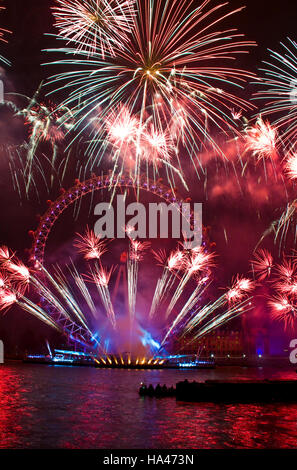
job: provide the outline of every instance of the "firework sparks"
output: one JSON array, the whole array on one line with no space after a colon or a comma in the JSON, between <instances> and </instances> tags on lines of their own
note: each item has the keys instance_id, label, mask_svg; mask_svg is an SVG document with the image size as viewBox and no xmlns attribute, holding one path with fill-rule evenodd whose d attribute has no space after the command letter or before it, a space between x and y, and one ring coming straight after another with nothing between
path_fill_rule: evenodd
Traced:
<instances>
[{"instance_id":1,"label":"firework sparks","mask_svg":"<svg viewBox=\"0 0 297 470\"><path fill-rule=\"evenodd\" d=\"M158 261L159 265L163 267L163 272L160 278L158 279L149 315L150 319L154 316L160 304L166 295L170 290L173 284L176 275L178 275L179 271L183 269L184 258L184 254L182 251L178 250L170 253L169 257L167 257L165 250L161 250L158 252L153 252L156 260Z\"/></svg>"},{"instance_id":2,"label":"firework sparks","mask_svg":"<svg viewBox=\"0 0 297 470\"><path fill-rule=\"evenodd\" d=\"M133 22L134 12L134 0L88 0L87 2L82 0L56 0L56 6L52 8L56 21L55 25L59 30L59 35L75 45L77 52L84 51L91 56L98 52L99 49L103 58L108 54L115 55L114 49L123 49L122 42L126 43L128 39L127 33L130 33Z\"/></svg>"},{"instance_id":3,"label":"firework sparks","mask_svg":"<svg viewBox=\"0 0 297 470\"><path fill-rule=\"evenodd\" d=\"M100 317L93 289L89 289L85 283L84 278L96 285L97 291L114 331L118 331L119 325L114 307L109 292L109 287L114 269L100 266L97 259L90 269L89 274L80 274L72 262L66 269L56 266L53 273L48 272L45 267L40 265L38 272L43 274L40 278L30 272L30 293L37 295L42 299L42 306L27 298L19 287L19 261L13 258L8 249L2 248L9 260L3 261L1 268L0 283L0 308L4 310L15 304L24 310L39 318L44 322L72 337L77 333L80 341L91 349L102 350L106 349L99 340L98 322ZM163 347L177 331L186 333L195 330L196 335L203 335L224 323L248 310L250 305L245 298L243 302L237 297L237 302L233 301L224 309L228 302L228 294L224 294L215 302L201 308L201 300L203 295L207 290L211 282L208 275L203 275L205 271L209 272L210 267L203 262L199 279L195 279L197 273L190 273L194 287L187 286L183 293L182 298L176 299L175 305L179 299L177 312L168 326L167 316L163 314L166 325L166 331L161 344L151 339L149 345L155 350L157 345ZM163 249L155 254L156 258L163 270L159 282L166 275L163 287L157 282L152 301L147 313L150 322L152 318L152 312L157 310L161 300L165 303L165 297L169 294L175 296L176 280L180 283L178 275L181 269L185 269L185 260L190 260L192 256L202 255L199 249L183 252L178 248L167 256ZM145 242L140 242L130 239L129 243L130 247L127 263L128 277L127 293L129 300L127 314L130 319L131 339L135 333L135 318L136 296L138 289L138 271L145 252L149 245ZM233 288L241 291L243 296L249 296L254 284L248 279L237 276ZM96 330L92 332L92 327L86 311L88 307L96 324ZM14 263L18 269L7 268L10 263ZM209 320L209 316L215 313L214 319ZM208 262L212 265L212 257L208 257ZM223 313L216 312L223 307ZM22 277L26 273L21 269ZM65 273L70 272L70 279ZM169 305L171 301L167 299Z\"/></svg>"},{"instance_id":4,"label":"firework sparks","mask_svg":"<svg viewBox=\"0 0 297 470\"><path fill-rule=\"evenodd\" d=\"M190 276L201 273L203 271L213 265L214 254L212 253L208 253L201 247L196 248L198 249L193 249L190 256L185 262L185 271L186 269L188 275Z\"/></svg>"},{"instance_id":5,"label":"firework sparks","mask_svg":"<svg viewBox=\"0 0 297 470\"><path fill-rule=\"evenodd\" d=\"M113 267L109 271L102 267L101 259L103 254L107 251L106 244L106 240L101 240L96 235L88 226L84 235L77 234L78 238L74 245L80 253L82 253L87 261L95 260L95 266L93 270L91 267L91 275L86 278L95 284L109 319L113 327L116 328L116 317L111 299L108 285L113 271ZM93 303L90 299L91 297L88 292L86 286L77 275L76 278L79 282L79 287L83 292L84 298L87 298L87 302L90 307L91 303L91 310L94 314Z\"/></svg>"},{"instance_id":6,"label":"firework sparks","mask_svg":"<svg viewBox=\"0 0 297 470\"><path fill-rule=\"evenodd\" d=\"M233 282L233 284L226 294L226 298L230 305L231 304L240 301L251 291L254 289L254 283L249 279L242 277L237 276L237 277Z\"/></svg>"},{"instance_id":7,"label":"firework sparks","mask_svg":"<svg viewBox=\"0 0 297 470\"><path fill-rule=\"evenodd\" d=\"M14 287L10 282L11 280L17 283L18 279L11 279L11 276L6 278L1 275L0 300L0 310L5 311L7 310L15 304L19 306L22 309L28 312L43 322L52 327L60 331L60 328L52 318L38 305L34 303L29 299L25 297L23 291Z\"/></svg>"},{"instance_id":8,"label":"firework sparks","mask_svg":"<svg viewBox=\"0 0 297 470\"><path fill-rule=\"evenodd\" d=\"M297 132L297 58L296 56L297 44L294 40L288 39L288 44L281 43L283 53L269 50L271 61L264 61L265 67L261 69L264 73L263 79L257 83L266 88L256 93L256 98L266 102L262 111L262 115L275 116L274 124L278 130L282 133L282 140L287 143L292 139L296 140Z\"/></svg>"},{"instance_id":9,"label":"firework sparks","mask_svg":"<svg viewBox=\"0 0 297 470\"><path fill-rule=\"evenodd\" d=\"M150 244L149 242L139 242L141 241L131 239L130 242L130 251L129 256L131 261L139 262L143 260L143 258L145 251L149 248Z\"/></svg>"},{"instance_id":10,"label":"firework sparks","mask_svg":"<svg viewBox=\"0 0 297 470\"><path fill-rule=\"evenodd\" d=\"M106 119L105 123L108 134L108 137L111 143L119 147L117 149L121 149L124 144L128 145L130 143L135 141L138 133L139 127L139 122L137 118L131 114L126 106L120 106L119 110L116 111L112 110Z\"/></svg>"},{"instance_id":11,"label":"firework sparks","mask_svg":"<svg viewBox=\"0 0 297 470\"><path fill-rule=\"evenodd\" d=\"M16 258L15 254L10 252L8 248L3 245L0 249L0 264L2 269L4 269L8 279L13 279L14 284L18 291L22 291L24 294L28 287L31 275L29 270L21 261ZM3 280L1 278L1 283Z\"/></svg>"},{"instance_id":12,"label":"firework sparks","mask_svg":"<svg viewBox=\"0 0 297 470\"><path fill-rule=\"evenodd\" d=\"M116 318L113 306L110 295L108 286L113 270L113 268L108 271L103 268L98 268L97 265L95 271L92 271L92 276L97 288L104 306L108 317L110 320L114 328L116 327Z\"/></svg>"},{"instance_id":13,"label":"firework sparks","mask_svg":"<svg viewBox=\"0 0 297 470\"><path fill-rule=\"evenodd\" d=\"M11 306L17 302L17 298L16 294L4 289L1 289L0 294L0 305L1 309L7 309Z\"/></svg>"},{"instance_id":14,"label":"firework sparks","mask_svg":"<svg viewBox=\"0 0 297 470\"><path fill-rule=\"evenodd\" d=\"M242 110L237 111L233 109L232 112L232 116L235 121L239 121L242 117L243 113L242 114Z\"/></svg>"},{"instance_id":15,"label":"firework sparks","mask_svg":"<svg viewBox=\"0 0 297 470\"><path fill-rule=\"evenodd\" d=\"M173 144L171 135L167 132L157 131L151 125L149 131L144 133L141 146L141 154L142 158L151 163L156 164L167 161L171 160L171 152L173 152Z\"/></svg>"},{"instance_id":16,"label":"firework sparks","mask_svg":"<svg viewBox=\"0 0 297 470\"><path fill-rule=\"evenodd\" d=\"M200 280L200 276L203 275L204 271L209 271L210 267L214 266L214 253L207 253L203 247L199 247L192 250L188 254L184 259L184 273L180 280L179 284L177 285L176 290L171 300L166 312L166 316L169 317L174 307L181 296L186 286L192 277ZM198 283L199 290L201 287L201 283Z\"/></svg>"},{"instance_id":17,"label":"firework sparks","mask_svg":"<svg viewBox=\"0 0 297 470\"><path fill-rule=\"evenodd\" d=\"M29 270L22 262L18 261L15 262L9 261L8 260L4 267L6 268L8 272L12 273L14 279L19 285L23 287L24 291L26 290L29 284L31 275Z\"/></svg>"},{"instance_id":18,"label":"firework sparks","mask_svg":"<svg viewBox=\"0 0 297 470\"><path fill-rule=\"evenodd\" d=\"M55 166L58 155L59 146L73 126L73 121L71 111L67 108L56 109L54 105L50 102L47 104L43 103L39 103L38 98L42 86L41 84L32 98L14 93L10 93L11 96L18 97L26 102L25 107L19 107L11 101L6 101L5 106L12 109L15 117L22 117L26 126L29 130L28 143L26 140L16 151L26 154L26 161L22 162L23 158L21 154L18 160L21 160L22 166L21 172L25 183L26 194L28 195L30 187L35 186L33 171L36 168L46 182L43 166L39 161L37 150L42 143L46 142L51 150L51 156L48 157L43 154L42 161L46 160L50 164L51 170L51 184L53 183L56 172Z\"/></svg>"},{"instance_id":19,"label":"firework sparks","mask_svg":"<svg viewBox=\"0 0 297 470\"><path fill-rule=\"evenodd\" d=\"M167 131L163 132L154 128L149 119L141 126L138 117L130 113L129 109L125 106L121 105L118 110L110 112L106 119L107 140L112 146L115 151L113 158L116 166L118 165L120 158L125 168L134 168L137 161L140 163L144 160L147 164L152 165L156 168L162 164L170 165L171 154L174 150L173 142L170 133Z\"/></svg>"},{"instance_id":20,"label":"firework sparks","mask_svg":"<svg viewBox=\"0 0 297 470\"><path fill-rule=\"evenodd\" d=\"M269 291L273 291L269 295L268 305L271 311L271 315L274 320L281 321L284 323L285 329L289 329L295 327L297 316L296 297L297 299L297 283L296 260L295 256L288 260L283 254L283 259L281 263L273 265L272 256L262 249L259 255L259 280L264 281L270 278L269 287ZM264 267L264 261L267 261Z\"/></svg>"},{"instance_id":21,"label":"firework sparks","mask_svg":"<svg viewBox=\"0 0 297 470\"><path fill-rule=\"evenodd\" d=\"M182 333L183 337L196 331L190 342L195 341L215 329L234 318L252 309L252 304L250 294L254 288L254 284L250 279L237 276L233 282L233 286L225 293L212 303L209 303L201 308L200 305L195 309L183 329ZM244 299L244 301L242 297L248 297Z\"/></svg>"},{"instance_id":22,"label":"firework sparks","mask_svg":"<svg viewBox=\"0 0 297 470\"><path fill-rule=\"evenodd\" d=\"M262 249L255 254L255 258L252 262L253 269L257 276L259 280L259 281L263 281L265 279L270 277L271 275L272 270L273 266L273 259L272 255L266 250Z\"/></svg>"},{"instance_id":23,"label":"firework sparks","mask_svg":"<svg viewBox=\"0 0 297 470\"><path fill-rule=\"evenodd\" d=\"M12 257L13 256L10 252L8 248L9 247L3 246L1 247L0 248L0 261L1 263L9 261Z\"/></svg>"},{"instance_id":24,"label":"firework sparks","mask_svg":"<svg viewBox=\"0 0 297 470\"><path fill-rule=\"evenodd\" d=\"M232 30L216 31L214 27L241 9L216 15L225 5L210 6L211 0L205 0L198 8L192 9L192 5L185 0L169 2L165 0L137 0L131 30L128 34L129 41L122 40L121 46L114 49L115 55L102 56L101 44L96 43L90 60L90 51L82 48L83 40L72 39L74 50L67 47L55 50L74 57L62 59L58 63L77 67L75 72L66 72L52 77L50 83L71 89L71 93L61 106L71 108L76 122L76 129L89 129L91 136L89 148L91 167L98 163L109 147L108 142L115 130L110 131L110 115L114 117L115 109L126 109L126 125L117 130L124 139L130 136L137 121L136 151L133 170L135 177L139 177L141 159L151 161L148 150L143 152L143 143L153 148L154 158L168 165L175 147L182 142L191 157L195 153L199 159L200 145L209 144L221 152L208 131L210 126L226 131L237 128L237 119L233 119L231 110L235 105L246 111L250 105L223 88L224 84L241 86L251 74L236 68L217 66L222 60L233 59L254 43L241 40L241 36ZM182 176L179 158L175 158L178 168L173 164L167 167ZM114 160L114 166L119 165L117 156ZM91 39L90 34L86 34L85 40ZM133 128L126 126L129 121Z\"/></svg>"},{"instance_id":25,"label":"firework sparks","mask_svg":"<svg viewBox=\"0 0 297 470\"><path fill-rule=\"evenodd\" d=\"M128 295L129 309L131 328L132 330L135 316L136 303L137 291L138 280L139 264L143 257L146 250L149 246L149 243L145 242L141 242L137 240L130 239L129 255L127 259L128 285Z\"/></svg>"},{"instance_id":26,"label":"firework sparks","mask_svg":"<svg viewBox=\"0 0 297 470\"><path fill-rule=\"evenodd\" d=\"M87 227L86 231L84 235L77 234L78 237L74 244L78 251L83 254L85 259L89 261L90 260L95 259L100 260L102 256L106 251L106 240L100 240L100 238L96 236L94 232Z\"/></svg>"},{"instance_id":27,"label":"firework sparks","mask_svg":"<svg viewBox=\"0 0 297 470\"><path fill-rule=\"evenodd\" d=\"M31 140L50 142L53 146L64 139L66 130L63 126L63 114L57 111L51 102L47 106L43 103L39 103L22 110L18 114L25 116L26 123L31 129Z\"/></svg>"},{"instance_id":28,"label":"firework sparks","mask_svg":"<svg viewBox=\"0 0 297 470\"><path fill-rule=\"evenodd\" d=\"M295 261L287 260L283 260L283 264L276 266L276 278L274 282L274 286L277 291L291 298L296 296L297 290L297 281L296 268Z\"/></svg>"},{"instance_id":29,"label":"firework sparks","mask_svg":"<svg viewBox=\"0 0 297 470\"><path fill-rule=\"evenodd\" d=\"M292 154L294 155L288 155L286 159L285 168L286 171L290 179L295 180L297 177L297 154Z\"/></svg>"},{"instance_id":30,"label":"firework sparks","mask_svg":"<svg viewBox=\"0 0 297 470\"><path fill-rule=\"evenodd\" d=\"M166 268L171 272L174 270L179 270L183 268L184 257L184 253L182 251L178 250L176 251L171 253L168 259Z\"/></svg>"},{"instance_id":31,"label":"firework sparks","mask_svg":"<svg viewBox=\"0 0 297 470\"><path fill-rule=\"evenodd\" d=\"M197 328L197 324L200 324L202 320L206 320L207 317L212 314L214 317L198 330L198 331L193 337L191 341L192 342L196 341L200 338L208 334L212 331L218 328L233 319L248 312L252 309L252 305L251 298L247 298L242 302L235 304L222 312L216 313L216 309L218 308L218 301L210 305L198 312L192 324L190 321L188 326L187 324L185 328L185 333L193 332L193 328Z\"/></svg>"},{"instance_id":32,"label":"firework sparks","mask_svg":"<svg viewBox=\"0 0 297 470\"><path fill-rule=\"evenodd\" d=\"M293 264L291 260L284 260L283 264L277 266L276 268L278 276L279 279L283 282L291 283L294 279L296 273L296 269L294 264Z\"/></svg>"},{"instance_id":33,"label":"firework sparks","mask_svg":"<svg viewBox=\"0 0 297 470\"><path fill-rule=\"evenodd\" d=\"M277 157L276 145L277 135L276 129L269 124L268 122L264 122L260 117L254 126L248 127L244 136L245 140L246 150L252 152L254 156L257 156L258 161L262 159L270 159L275 160Z\"/></svg>"},{"instance_id":34,"label":"firework sparks","mask_svg":"<svg viewBox=\"0 0 297 470\"><path fill-rule=\"evenodd\" d=\"M272 316L275 320L280 321L285 323L285 329L294 328L296 322L297 316L296 306L290 301L288 297L281 295L276 297L269 301L269 304L272 309Z\"/></svg>"}]
</instances>

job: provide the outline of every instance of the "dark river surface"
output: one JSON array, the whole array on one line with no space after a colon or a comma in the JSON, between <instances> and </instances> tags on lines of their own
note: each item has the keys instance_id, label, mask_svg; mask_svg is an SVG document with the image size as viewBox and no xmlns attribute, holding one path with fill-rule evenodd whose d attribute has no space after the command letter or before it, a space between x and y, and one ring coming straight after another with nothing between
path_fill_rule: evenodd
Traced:
<instances>
[{"instance_id":1,"label":"dark river surface","mask_svg":"<svg viewBox=\"0 0 297 470\"><path fill-rule=\"evenodd\" d=\"M296 372L292 369L288 371L264 368L222 367L211 370L186 371L170 370L143 371L139 370L102 370L91 368L33 365L18 363L8 363L0 368L0 448L48 448L127 449L198 448L202 449L241 448L297 448L297 404L240 404L232 405L207 403L199 404L177 402L175 398L143 398L138 395L140 382L173 385L178 381L186 379L191 380L246 378L269 378L296 379Z\"/></svg>"}]
</instances>

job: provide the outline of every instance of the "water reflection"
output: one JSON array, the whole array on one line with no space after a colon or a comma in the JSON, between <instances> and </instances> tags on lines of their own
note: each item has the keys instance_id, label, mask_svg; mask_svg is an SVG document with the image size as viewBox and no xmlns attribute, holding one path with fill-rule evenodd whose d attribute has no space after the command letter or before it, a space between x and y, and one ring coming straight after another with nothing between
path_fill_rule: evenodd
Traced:
<instances>
[{"instance_id":1,"label":"water reflection","mask_svg":"<svg viewBox=\"0 0 297 470\"><path fill-rule=\"evenodd\" d=\"M139 397L137 392L140 382L171 385L184 378L200 380L229 377L256 378L275 377L296 378L296 372L260 369L228 368L204 371L175 371L169 370L151 371L101 370L87 368L53 367L33 365L12 364L0 367L0 448L7 448L190 448L281 448L297 446L297 404L286 405L282 404L249 405L195 404L181 403L172 398L157 399Z\"/></svg>"}]
</instances>

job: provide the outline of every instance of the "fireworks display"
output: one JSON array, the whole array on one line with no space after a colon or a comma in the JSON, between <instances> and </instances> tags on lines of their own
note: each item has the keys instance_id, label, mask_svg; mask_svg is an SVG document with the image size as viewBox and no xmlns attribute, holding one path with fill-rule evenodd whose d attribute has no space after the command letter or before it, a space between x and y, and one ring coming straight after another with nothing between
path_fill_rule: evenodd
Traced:
<instances>
[{"instance_id":1,"label":"fireworks display","mask_svg":"<svg viewBox=\"0 0 297 470\"><path fill-rule=\"evenodd\" d=\"M85 235L78 236L75 246L83 255L87 269L85 273L80 272L71 260L67 268L68 274L57 265L51 274L42 264L35 273L29 269L3 246L3 258L1 265L1 308L6 309L15 304L39 318L45 323L69 335L71 330L73 339L99 354L105 351L107 341L114 349L110 352L120 354L124 351L120 349L123 339L127 336L129 354L136 356L140 344L144 345L143 332L152 339L146 345L151 356L159 353L174 337L194 331L197 337L201 337L221 325L251 309L251 294L254 286L251 280L238 277L232 287L216 300L205 303L211 283L213 254L205 252L202 248L191 253L178 249L168 254L157 255L157 259L165 262L163 273L156 284L151 305L147 305L147 311L140 314L137 308L137 300L139 293L139 273L149 248L148 244L130 240L127 261L127 284L122 286L128 299L128 312L116 312L115 295L111 296L110 287L117 268L103 266L102 253L94 258L94 246L95 234L88 229ZM149 331L153 316L162 325L155 339ZM41 297L42 303L36 303L27 296ZM129 320L123 325L123 315ZM95 248L98 249L98 244L103 243L98 240ZM171 274L165 279L164 272ZM142 326L146 321L146 331Z\"/></svg>"},{"instance_id":2,"label":"fireworks display","mask_svg":"<svg viewBox=\"0 0 297 470\"><path fill-rule=\"evenodd\" d=\"M268 308L271 310L272 318L283 323L286 330L294 330L297 317L297 305L296 301L297 297L297 268L295 255L289 258L283 257L280 264L273 260L272 254L265 250L260 250L255 256L255 260L252 261L253 269L259 282L267 287L268 291L266 295Z\"/></svg>"},{"instance_id":3,"label":"fireworks display","mask_svg":"<svg viewBox=\"0 0 297 470\"><path fill-rule=\"evenodd\" d=\"M127 33L131 32L134 13L133 4L135 0L114 0L110 1L104 0L89 0L86 2L82 0L57 0L53 12L56 19L56 26L59 30L59 35L75 45L78 52L83 50L87 52L91 55L101 50L102 57L104 58L105 54L115 55L114 48L122 49L122 42L128 42L128 38Z\"/></svg>"},{"instance_id":4,"label":"fireworks display","mask_svg":"<svg viewBox=\"0 0 297 470\"><path fill-rule=\"evenodd\" d=\"M0 0L0 192L2 197L0 235L0 449L98 449L89 455L97 464L136 467L138 463L162 464L196 463L199 448L208 449L296 448L297 288L297 2L217 0Z\"/></svg>"},{"instance_id":5,"label":"fireworks display","mask_svg":"<svg viewBox=\"0 0 297 470\"><path fill-rule=\"evenodd\" d=\"M287 43L281 43L282 52L270 51L270 61L264 61L265 67L260 70L264 73L264 77L260 84L266 87L256 94L257 99L265 100L266 104L262 112L263 115L272 116L274 120L274 124L281 133L283 140L289 144L292 139L296 139L297 133L296 109L297 99L297 45L294 40L288 39Z\"/></svg>"},{"instance_id":6,"label":"fireworks display","mask_svg":"<svg viewBox=\"0 0 297 470\"><path fill-rule=\"evenodd\" d=\"M194 165L200 166L199 155L201 148L214 148L218 153L222 152L213 135L212 129L229 134L238 132L236 107L244 111L252 108L247 101L230 93L229 88L243 85L253 74L238 68L218 64L233 62L235 57L244 52L254 43L242 40L242 35L231 29L224 29L224 21L239 10L234 11L226 10L225 5L217 5L209 0L203 2L196 8L188 1L148 0L137 2L108 2L108 12L104 11L105 2L93 1L84 6L80 1L61 1L62 6L55 10L62 36L71 43L51 52L62 55L61 59L52 63L69 66L71 71L52 76L48 83L59 91L62 87L70 93L59 107L71 108L75 121L74 140L88 132L88 162L92 168L99 164L104 155L112 155L115 174L127 168L137 178L144 162L146 166L160 164L165 165L172 177L176 171L182 177L182 167L179 157L180 148L185 149ZM121 43L112 40L114 35L104 27L110 14L115 18L118 12L127 13L126 20L117 21L117 27L122 28ZM100 13L87 13L88 5L93 11L101 9ZM101 30L111 37L100 39ZM94 28L94 17L100 18ZM109 24L111 30L114 24L112 20ZM169 167L169 159L175 160Z\"/></svg>"},{"instance_id":7,"label":"fireworks display","mask_svg":"<svg viewBox=\"0 0 297 470\"><path fill-rule=\"evenodd\" d=\"M0 250L0 304L3 311L15 305L35 316L84 348L97 352L132 353L141 344L146 345L152 358L178 340L193 344L226 323L253 310L259 298L264 299L267 316L273 321L282 321L286 330L295 328L297 318L297 280L295 255L288 257L297 242L296 209L297 156L296 152L297 46L293 38L281 43L281 52L270 51L258 75L242 67L242 55L257 45L231 25L243 8L232 10L228 4L210 0L194 2L185 0L53 0L51 7L53 34L46 34L47 45L43 53L43 80L32 97L9 90L0 105L8 125L3 127L3 162L12 176L12 189L18 196L26 214L28 200L34 216L44 212L46 200L49 208L38 229L30 232L34 242L27 266L4 246ZM124 249L122 240L107 240L94 234L90 221L85 231L75 228L76 238L63 236L61 227L57 228L55 248L59 254L47 257L45 249L53 224L73 209L69 230L85 216L84 196L89 195L91 217L99 185L106 189L101 198L111 206L118 192L139 202L150 197L182 206L181 192L189 202L204 201L207 209L202 245L191 249L159 239L158 247L148 239L138 239L129 225L121 227L128 241ZM247 260L235 262L235 257L253 256L251 273L247 271ZM227 201L228 210L221 212L221 201ZM0 29L0 40L5 39L7 30ZM236 267L230 274L226 260ZM230 285L222 293L220 285ZM228 212L235 214L235 225ZM243 222L240 211L248 215ZM210 232L209 243L203 239Z\"/></svg>"}]
</instances>

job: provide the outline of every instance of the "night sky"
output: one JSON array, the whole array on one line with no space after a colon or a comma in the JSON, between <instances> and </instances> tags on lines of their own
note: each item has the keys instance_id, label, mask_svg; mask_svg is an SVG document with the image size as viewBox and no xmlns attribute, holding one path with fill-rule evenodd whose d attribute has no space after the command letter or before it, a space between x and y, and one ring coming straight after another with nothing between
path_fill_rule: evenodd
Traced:
<instances>
[{"instance_id":1,"label":"night sky","mask_svg":"<svg viewBox=\"0 0 297 470\"><path fill-rule=\"evenodd\" d=\"M185 168L185 173L190 184L190 195L194 201L204 202L204 223L210 227L210 241L215 243L222 268L218 268L217 274L223 285L229 282L232 275L238 272L246 273L249 269L249 263L255 246L264 230L276 217L278 209L285 203L284 191L278 187L271 186L268 199L265 203L252 190L247 194L241 194L231 191L214 193L215 182L222 169L211 168L207 190L193 178L191 168ZM1 46L1 54L12 62L11 68L5 67L6 92L15 92L31 97L37 89L40 83L54 72L54 68L41 65L54 59L53 55L41 50L55 46L55 39L44 34L53 32L53 18L50 10L53 0L8 0L4 3L7 10L1 13L1 26L14 32L8 36L9 44ZM230 24L246 35L246 39L257 41L258 47L251 48L249 55L244 55L240 60L242 66L256 73L262 61L268 58L267 47L277 51L280 42L289 37L296 40L297 4L291 0L276 1L258 0L247 0L247 8L231 18ZM2 203L2 219L0 227L0 242L16 250L25 261L31 241L28 231L36 228L38 222L37 215L44 213L47 207L46 200L56 198L59 194L59 190L56 186L49 195L40 191L40 201L35 197L21 201L13 189L10 180L8 165L3 156L1 160L0 191ZM53 338L53 333L29 316L12 308L0 322L0 338L4 340L11 352L15 351L14 345L18 344L21 349L27 349L32 345L44 344L44 337ZM6 143L17 142L27 134L22 123L11 123L10 118L3 111L0 115L0 130L1 148L5 148ZM77 176L73 163L73 172L69 173L67 183L70 187ZM233 9L242 6L244 2L238 0L229 2ZM255 90L250 84L244 92L245 99ZM181 190L181 195L185 197L190 196ZM224 229L229 234L226 242Z\"/></svg>"}]
</instances>

